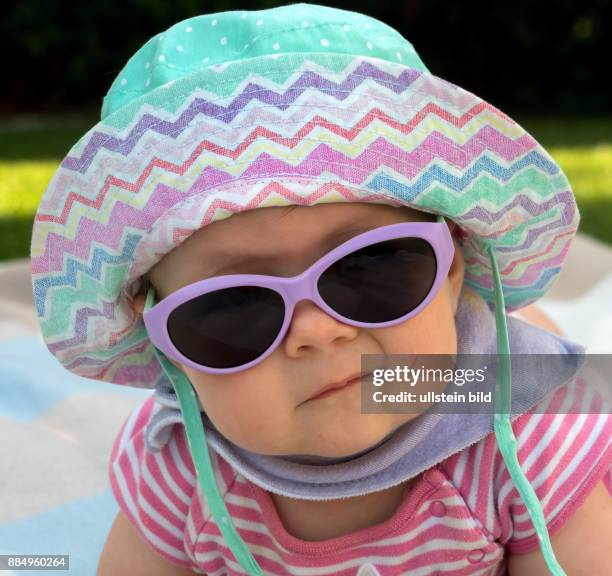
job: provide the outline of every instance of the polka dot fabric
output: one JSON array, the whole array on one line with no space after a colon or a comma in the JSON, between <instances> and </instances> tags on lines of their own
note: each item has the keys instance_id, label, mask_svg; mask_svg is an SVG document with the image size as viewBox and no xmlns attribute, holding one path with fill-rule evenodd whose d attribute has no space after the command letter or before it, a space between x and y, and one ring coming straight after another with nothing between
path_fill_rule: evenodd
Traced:
<instances>
[{"instance_id":1,"label":"polka dot fabric","mask_svg":"<svg viewBox=\"0 0 612 576\"><path fill-rule=\"evenodd\" d=\"M104 100L102 118L139 96L201 67L224 65L228 62L278 53L328 51L395 60L420 71L428 71L411 44L392 28L377 20L362 14L311 4L295 4L271 9L255 11L231 11L194 17L180 22L152 38L134 54L112 85Z\"/></svg>"}]
</instances>

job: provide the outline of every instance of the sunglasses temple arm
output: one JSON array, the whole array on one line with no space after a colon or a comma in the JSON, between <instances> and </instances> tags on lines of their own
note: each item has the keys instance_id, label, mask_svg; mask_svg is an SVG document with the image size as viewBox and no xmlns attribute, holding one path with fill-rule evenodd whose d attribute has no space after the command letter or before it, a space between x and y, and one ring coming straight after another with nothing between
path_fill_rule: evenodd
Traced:
<instances>
[{"instance_id":1,"label":"sunglasses temple arm","mask_svg":"<svg viewBox=\"0 0 612 576\"><path fill-rule=\"evenodd\" d=\"M511 371L511 362L503 292L498 267L494 253L494 247L489 244L484 244L491 261L495 293L495 308L497 343L497 357L498 361L495 399L494 430L498 446L511 477L528 511L538 537L543 555L550 573L554 576L567 576L554 555L542 509L541 504L534 490L521 469L517 454L517 441L510 423L511 389L512 378Z\"/></svg>"}]
</instances>

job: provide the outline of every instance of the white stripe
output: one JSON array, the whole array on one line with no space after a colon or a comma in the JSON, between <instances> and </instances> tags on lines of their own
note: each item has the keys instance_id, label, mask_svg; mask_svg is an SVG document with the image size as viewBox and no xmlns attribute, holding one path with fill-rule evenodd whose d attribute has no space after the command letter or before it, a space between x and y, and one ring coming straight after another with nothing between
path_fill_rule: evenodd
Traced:
<instances>
[{"instance_id":1,"label":"white stripe","mask_svg":"<svg viewBox=\"0 0 612 576\"><path fill-rule=\"evenodd\" d=\"M118 446L117 454L119 454L124 448L131 436L137 419L139 415L143 408L144 402L133 410L129 415L125 424L125 427L121 436Z\"/></svg>"},{"instance_id":2,"label":"white stripe","mask_svg":"<svg viewBox=\"0 0 612 576\"><path fill-rule=\"evenodd\" d=\"M120 467L118 462L113 465L113 469L114 475L122 497L126 504L129 512L135 520L139 521L138 512L127 485L127 482Z\"/></svg>"},{"instance_id":3,"label":"white stripe","mask_svg":"<svg viewBox=\"0 0 612 576\"><path fill-rule=\"evenodd\" d=\"M144 496L141 491L138 491L138 504L140 504L143 511L147 512L156 522L158 524L167 530L178 538L182 540L183 537L182 532L168 522L169 521L156 510L152 506ZM134 462L138 462L136 453L132 445L127 445L125 452L128 456L134 468ZM156 492L152 486L148 484L152 491ZM139 473L135 477L141 477Z\"/></svg>"},{"instance_id":4,"label":"white stripe","mask_svg":"<svg viewBox=\"0 0 612 576\"><path fill-rule=\"evenodd\" d=\"M166 541L161 539L153 532L149 530L143 522L139 522L148 539L155 545L161 549L174 556L183 560L189 560L183 549L180 551L173 547ZM141 497L139 502L143 511L148 513L155 520L157 524L164 528L175 536L184 544L183 532L170 525L152 508L145 498Z\"/></svg>"},{"instance_id":5,"label":"white stripe","mask_svg":"<svg viewBox=\"0 0 612 576\"><path fill-rule=\"evenodd\" d=\"M416 527L407 532L385 538L380 539L375 542L379 545L401 545L412 539L416 538L424 531L438 524L459 530L466 529L466 518L455 518L448 515L442 518L431 516L426 517L425 521L420 524ZM458 506L463 507L466 505L462 502L458 503L456 498L438 499L450 506Z\"/></svg>"},{"instance_id":6,"label":"white stripe","mask_svg":"<svg viewBox=\"0 0 612 576\"><path fill-rule=\"evenodd\" d=\"M199 538L199 543L206 542L208 549L211 542L225 552L223 553L218 549L206 553L196 552L197 563L201 565L211 562L220 557L225 560L227 566L234 566L233 562L228 564L225 554L228 550L225 540L221 537L200 533ZM439 549L441 541L448 543L450 549L471 550L476 544L438 538L430 541L393 561L391 565L399 565L414 556L418 556L422 553L426 553L432 548ZM290 574L312 576L331 574L343 569L354 567L355 562L376 561L369 553L365 556L342 563L320 568L298 568L286 567ZM439 519L430 517L424 523L407 533L375 542L376 546L395 545L404 543L435 524L440 524ZM272 542L276 542L265 525L261 523L235 518L234 523L236 527L268 536ZM269 547L249 544L249 548L252 553L283 565L282 557ZM446 517L445 525L461 529L465 527L465 520ZM465 567L465 559L457 562L443 564L448 569ZM431 565L413 573L426 575L430 573ZM457 502L457 498L453 496L441 500L450 505ZM382 564L389 564L389 559L386 555L377 559ZM246 500L238 496L236 500ZM224 573L220 571L210 573ZM293 552L286 550L289 554ZM366 543L368 546L373 543Z\"/></svg>"},{"instance_id":7,"label":"white stripe","mask_svg":"<svg viewBox=\"0 0 612 576\"><path fill-rule=\"evenodd\" d=\"M239 564L220 551L217 550L212 553L212 560L214 560L218 557L222 559L222 565L220 569L215 571L205 568L207 576L213 576L218 575L223 576L227 576L229 567L237 574L248 574ZM200 554L196 552L196 557L199 565L203 565Z\"/></svg>"},{"instance_id":8,"label":"white stripe","mask_svg":"<svg viewBox=\"0 0 612 576\"><path fill-rule=\"evenodd\" d=\"M180 560L189 560L185 555L177 554L177 551L166 543L158 538L154 533L150 532L142 522L136 506L128 489L126 481L122 472L117 464L114 468L115 472L115 476L122 495L127 505L132 518L136 521L144 537L153 545L157 547L171 556ZM135 476L137 483L138 475ZM129 463L133 464L131 458ZM132 470L133 473L133 465Z\"/></svg>"},{"instance_id":9,"label":"white stripe","mask_svg":"<svg viewBox=\"0 0 612 576\"><path fill-rule=\"evenodd\" d=\"M140 522L137 506L133 499L120 465L120 461L124 461L127 454L127 461L136 486L136 491L138 491L138 479L139 477L138 464L134 462L132 455L125 450L128 445L127 440L131 435L137 418L142 409L142 405L130 414L126 425L125 432L122 436L120 445L116 455L116 459L113 468L117 482L119 486L121 494L128 507L129 511L136 521Z\"/></svg>"},{"instance_id":10,"label":"white stripe","mask_svg":"<svg viewBox=\"0 0 612 576\"><path fill-rule=\"evenodd\" d=\"M455 486L460 486L462 483L467 461L468 455L470 452L470 448L462 451L457 459L457 464L455 469L453 473L453 482Z\"/></svg>"},{"instance_id":11,"label":"white stripe","mask_svg":"<svg viewBox=\"0 0 612 576\"><path fill-rule=\"evenodd\" d=\"M571 446L572 440L578 437L586 422L588 414L578 413L578 417L567 432L565 441L558 442L559 446L553 459L547 462L544 468L532 482L534 489L538 487L551 476L552 470L554 467L568 451ZM575 467L579 463L574 459L572 468L565 467L563 472L553 485L552 489L543 502L548 502L552 492L558 489L559 483L564 481ZM536 456L535 450L529 456L525 464L526 467L531 468L542 455L540 451ZM581 413L590 406L590 401L589 396L593 395L588 390L580 406ZM597 438L591 433L587 444L583 445L578 455L584 455L585 451L585 446L590 447ZM559 414L559 426L569 414ZM550 438L550 431L548 431L545 437ZM538 445L538 448L543 442L542 440ZM555 425L557 421L557 417L555 417ZM598 430L597 424L594 430Z\"/></svg>"},{"instance_id":12,"label":"white stripe","mask_svg":"<svg viewBox=\"0 0 612 576\"><path fill-rule=\"evenodd\" d=\"M549 427L533 448L524 462L520 463L520 467L527 479L529 480L528 473L534 460L533 455L540 455L542 451L542 443L548 444L558 431L562 422L564 415L558 414L553 417L553 420ZM520 504L522 501L515 484L510 475L500 490L498 498L500 503L504 501L508 493L512 491L516 491L515 502ZM518 452L524 440L524 436L517 439L517 452ZM541 422L544 415L534 415L532 420Z\"/></svg>"},{"instance_id":13,"label":"white stripe","mask_svg":"<svg viewBox=\"0 0 612 576\"><path fill-rule=\"evenodd\" d=\"M131 516L136 521L141 532L150 543L172 557L182 561L189 560L185 553L177 553L177 550L171 547L165 542L161 540L144 525L140 516L137 503L133 499L128 487L126 479L119 464L119 460L125 461L126 455L136 487L138 496L138 489L140 476L139 469L139 461L134 449L133 442L131 439L135 424L143 408L144 403L132 412L128 418L121 440L117 454L117 459L112 466L120 492ZM139 497L139 501L145 500Z\"/></svg>"},{"instance_id":14,"label":"white stripe","mask_svg":"<svg viewBox=\"0 0 612 576\"><path fill-rule=\"evenodd\" d=\"M500 486L502 481L502 476L507 469L505 461L499 449L496 437L494 434L494 442L495 450L493 454L493 463L498 454L501 462L495 478L495 486L500 487L498 492L498 502L502 502L502 495L504 488L512 488L513 484L511 480L507 481L505 486ZM525 418L528 413L524 413L522 416L527 422L522 431L517 437L517 452L524 441L525 437L530 437L539 421L538 414L529 413L529 417ZM542 412L546 412L552 398L539 402L533 409L537 409ZM512 422L513 429L516 437L516 431L514 427L516 420Z\"/></svg>"},{"instance_id":15,"label":"white stripe","mask_svg":"<svg viewBox=\"0 0 612 576\"><path fill-rule=\"evenodd\" d=\"M602 430L606 423L607 415L600 415L585 442L581 445L579 450L574 457L570 466L564 466L561 473L556 479L552 485L550 491L545 500L546 503L550 500L550 495L558 490L561 485L563 485L576 469L579 464L583 461L597 440L600 439ZM576 425L580 424L580 431L576 431L576 436L573 435L573 429L570 433L570 438L576 438L585 426L588 420L588 415L584 414L577 419ZM543 471L536 480L537 486L544 482L546 478ZM569 452L569 446L565 446L565 450L562 454Z\"/></svg>"},{"instance_id":16,"label":"white stripe","mask_svg":"<svg viewBox=\"0 0 612 576\"><path fill-rule=\"evenodd\" d=\"M396 556L392 560L387 556L373 556L371 552L367 552L362 556L329 566L316 568L312 567L291 567L290 572L296 576L321 575L330 573L330 569L337 571L353 567L356 562L360 564L366 561L389 565L396 566L434 550L471 550L476 546L484 547L489 544L484 539L480 542L463 542L458 540L443 538L434 538L402 555ZM406 543L410 540L414 540L420 533L434 525L441 524L437 517L430 517L423 524L407 533L401 534L383 541L367 542L352 548L356 553L362 547L374 545L383 547L383 542L390 542L396 545ZM249 543L248 546L252 553L256 553L265 558L282 564L282 557L272 548ZM199 543L205 541L208 548L211 541L226 552L228 548L223 537L209 534L200 534ZM196 552L196 558L201 565L213 561L219 554L219 549L204 553ZM443 567L460 567L465 565L465 560L446 564ZM236 527L245 528L252 523L239 520L233 522ZM465 521L455 521L459 527L465 526ZM261 532L266 531L259 525L256 531ZM291 554L295 552L280 548ZM473 527L468 527L466 531L471 531Z\"/></svg>"},{"instance_id":17,"label":"white stripe","mask_svg":"<svg viewBox=\"0 0 612 576\"><path fill-rule=\"evenodd\" d=\"M479 482L480 477L479 474L481 468L481 464L484 446L484 442L478 442L476 446L475 459L473 467L473 471L471 484L467 501L468 506L471 510L475 510L477 502Z\"/></svg>"},{"instance_id":18,"label":"white stripe","mask_svg":"<svg viewBox=\"0 0 612 576\"><path fill-rule=\"evenodd\" d=\"M526 460L521 466L521 468L525 474L528 472L533 454L538 454L542 451L540 447L545 439L553 432L558 429L564 412L567 412L573 401L573 397L570 392L559 410L560 414L556 414L550 427L545 434L540 440L537 445L533 447ZM549 400L538 405L538 410L544 413L537 413L531 414L527 424L517 438L517 454L521 448L533 435L536 426L542 421L543 417L549 416L546 412L552 399L553 394ZM507 481L500 487L498 495L498 505L504 502L507 496L511 491L516 489L513 481L509 475ZM502 457L502 468L507 469L505 462Z\"/></svg>"},{"instance_id":19,"label":"white stripe","mask_svg":"<svg viewBox=\"0 0 612 576\"><path fill-rule=\"evenodd\" d=\"M541 501L543 509L547 506L553 496L567 480L580 464L596 440L599 433L605 424L606 416L601 414L593 434L589 436L589 440L582 446L577 456L573 459L571 464L565 467L562 474L558 477ZM575 495L570 491L565 499L560 502L548 515L547 520L549 522L558 515L558 514L573 497ZM534 489L540 486L547 478L546 473L550 474L548 465L539 477L537 483L534 482ZM523 513L514 516L516 523L525 522L530 515L527 511ZM517 531L514 533L518 536L534 533L532 529L525 531ZM590 471L585 471L584 475L584 479L588 478ZM580 487L576 485L576 490Z\"/></svg>"},{"instance_id":20,"label":"white stripe","mask_svg":"<svg viewBox=\"0 0 612 576\"><path fill-rule=\"evenodd\" d=\"M265 547L248 544L249 549L253 555L279 562L285 571L296 576L326 576L346 569L357 568L364 563L371 563L381 566L391 566L398 567L411 558L417 558L423 554L427 554L434 550L472 550L476 543L468 544L462 547L456 546L459 542L455 540L439 539L433 539L413 553L391 558L390 556L374 556L369 552L348 561L330 564L318 567L300 567L286 564L271 550ZM244 573L229 556L229 550L222 539L212 536L211 540L218 544L219 548L206 554L196 553L198 565L205 566L220 557L225 562L225 566L237 570L240 574ZM426 576L431 575L432 569L438 569L449 570L465 568L468 564L467 557L459 560L426 565L410 571L410 576ZM210 575L215 574L228 574L225 570L206 572ZM446 543L451 545L441 549L441 543ZM490 566L487 570L491 570Z\"/></svg>"},{"instance_id":21,"label":"white stripe","mask_svg":"<svg viewBox=\"0 0 612 576\"><path fill-rule=\"evenodd\" d=\"M192 514L191 509L187 516L186 525L186 529L189 535L189 539L193 544L193 549L195 549L195 544L197 543L198 533L196 533L194 521ZM201 528L206 525L207 520L205 520L204 524L201 525ZM192 559L195 560L195 558Z\"/></svg>"},{"instance_id":22,"label":"white stripe","mask_svg":"<svg viewBox=\"0 0 612 576\"><path fill-rule=\"evenodd\" d=\"M184 521L185 516L167 496L166 494L159 484L157 480L152 474L148 466L146 457L143 457L142 477L153 492L179 521ZM154 458L159 464L159 458L154 454ZM178 487L176 487L175 493L177 493Z\"/></svg>"},{"instance_id":23,"label":"white stripe","mask_svg":"<svg viewBox=\"0 0 612 576\"><path fill-rule=\"evenodd\" d=\"M167 468L166 462L161 453L155 454L155 459L159 466L163 478L169 487L184 504L188 506L191 504L192 494L185 494L183 491L175 481ZM178 470L178 465L175 463L173 458L170 459ZM172 438L169 443L174 443L174 439ZM189 484L195 489L194 483ZM185 479L188 484L189 482Z\"/></svg>"},{"instance_id":24,"label":"white stripe","mask_svg":"<svg viewBox=\"0 0 612 576\"><path fill-rule=\"evenodd\" d=\"M182 459L175 440L172 437L168 444L168 446L172 460L181 474L187 481L191 485L195 486L196 482L196 476L187 468Z\"/></svg>"},{"instance_id":25,"label":"white stripe","mask_svg":"<svg viewBox=\"0 0 612 576\"><path fill-rule=\"evenodd\" d=\"M486 528L490 533L494 533L494 522L493 481L495 474L495 450L491 450L490 466L488 470L489 482L486 488Z\"/></svg>"}]
</instances>

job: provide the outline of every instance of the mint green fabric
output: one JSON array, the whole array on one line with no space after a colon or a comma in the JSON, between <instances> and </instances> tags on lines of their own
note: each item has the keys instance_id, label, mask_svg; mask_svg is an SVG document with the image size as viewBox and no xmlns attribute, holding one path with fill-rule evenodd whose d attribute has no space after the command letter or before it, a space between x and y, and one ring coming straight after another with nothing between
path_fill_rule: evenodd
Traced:
<instances>
[{"instance_id":1,"label":"mint green fabric","mask_svg":"<svg viewBox=\"0 0 612 576\"><path fill-rule=\"evenodd\" d=\"M232 11L198 16L181 21L147 41L128 61L116 78L103 101L101 120L136 98L162 85L210 66L224 66L234 61L266 55L305 52L338 53L366 56L397 62L424 72L430 73L411 44L395 30L382 22L359 13L314 4L294 4L270 9L255 11Z\"/></svg>"}]
</instances>

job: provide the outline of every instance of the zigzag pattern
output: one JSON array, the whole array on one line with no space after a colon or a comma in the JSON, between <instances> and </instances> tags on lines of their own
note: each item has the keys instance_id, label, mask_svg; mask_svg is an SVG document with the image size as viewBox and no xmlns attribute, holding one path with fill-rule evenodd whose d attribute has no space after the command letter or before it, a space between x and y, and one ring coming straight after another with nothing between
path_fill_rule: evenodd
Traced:
<instances>
[{"instance_id":1,"label":"zigzag pattern","mask_svg":"<svg viewBox=\"0 0 612 576\"><path fill-rule=\"evenodd\" d=\"M307 90L314 89L333 96L340 102L356 90L365 79L372 80L399 95L424 73L411 69L406 69L400 73L398 78L369 62L363 62L341 82L337 83L311 71L305 71L282 95L252 82L226 107L198 98L172 123L145 113L126 139L122 140L106 134L94 131L80 158L67 155L61 166L66 169L84 172L94 159L99 149L103 147L112 152L128 155L144 133L154 128L157 133L173 138L183 130L183 126L189 125L198 113L230 124L239 112L248 106L252 100L268 105L277 107L282 110L290 106ZM461 127L466 120L480 111L464 115L454 121L456 127ZM449 122L453 121L444 108L433 110ZM494 113L500 112L482 101L478 104L487 107Z\"/></svg>"},{"instance_id":2,"label":"zigzag pattern","mask_svg":"<svg viewBox=\"0 0 612 576\"><path fill-rule=\"evenodd\" d=\"M470 235L464 249L466 283L493 301L491 267L483 242L494 243L508 310L524 306L544 293L558 273L580 220L569 184L557 164L530 135L500 111L466 91L433 76L397 64L359 57L347 63L344 74L326 69L314 54L288 75L285 63L274 61L270 71L237 83L235 66L219 73L217 84L182 93L179 79L167 93L167 101L143 104L124 131L120 115L96 126L73 147L58 169L41 202L33 230L32 265L35 306L48 347L67 368L85 376L131 385L153 385L162 376L140 320L133 315L126 299L126 287L194 231L228 214L257 207L351 201L404 205L440 213L458 222Z\"/></svg>"},{"instance_id":3,"label":"zigzag pattern","mask_svg":"<svg viewBox=\"0 0 612 576\"><path fill-rule=\"evenodd\" d=\"M422 181L431 179L431 175L423 170L433 161L463 168L479 156L478 150L483 147L482 141L470 142L454 151L440 144L444 139L433 136L424 141L417 149L407 152L389 144L382 138L378 138L354 158L333 150L329 144L321 144L299 164L294 165L279 158L273 160L269 152L263 152L253 161L245 162L247 169L243 171L240 162L225 162L228 171L211 166L210 153L205 158L195 158L202 146L182 165L177 166L156 158L148 165L134 183L110 176L94 199L81 193L70 192L63 205L62 213L57 216L40 212L37 220L65 224L69 214L78 220L88 212L76 211L74 204L79 203L97 213L98 219L106 217L104 208L119 200L114 197L106 203L106 196L110 188L115 196L117 188L135 193L142 189L151 177L155 169L164 169L174 174L185 176L185 182L192 182L188 175L197 159L197 166L207 166L196 171L201 180L209 187L219 186L236 178L252 178L267 174L272 162L276 160L279 174L284 170L296 174L316 177L326 172L341 176L355 184L361 184L374 171L389 168L403 180L419 176ZM479 159L460 183L450 171L440 167L441 174L433 176L453 189L460 190L470 184L472 179L481 173L489 172L500 180L508 180L527 165L533 165L548 173L555 173L558 169L554 163L537 151L533 151L520 162L513 162L508 169L500 163L489 159ZM511 147L506 145L507 161L519 155L521 151L518 147L510 155ZM412 186L417 192L424 187L417 182ZM85 191L94 185L93 179L90 186L84 185L79 188ZM500 142L501 138L493 138ZM129 199L127 193L124 198Z\"/></svg>"}]
</instances>

